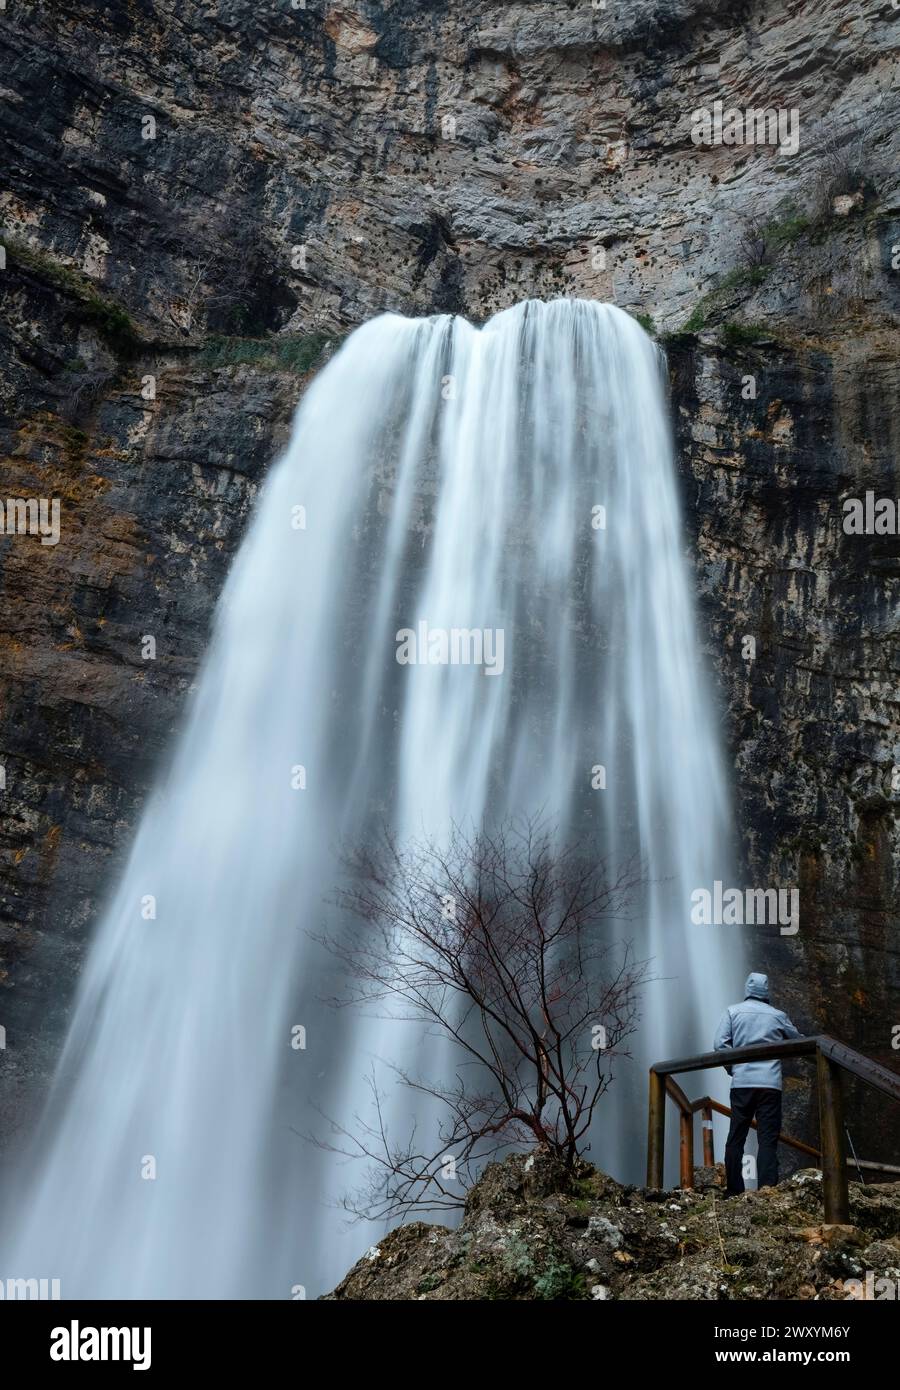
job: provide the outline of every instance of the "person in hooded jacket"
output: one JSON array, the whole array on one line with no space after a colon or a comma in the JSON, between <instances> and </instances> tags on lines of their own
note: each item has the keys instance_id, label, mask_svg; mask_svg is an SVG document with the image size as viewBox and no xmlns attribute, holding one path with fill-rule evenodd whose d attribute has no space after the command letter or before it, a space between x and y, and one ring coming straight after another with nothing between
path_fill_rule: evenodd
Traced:
<instances>
[{"instance_id":1,"label":"person in hooded jacket","mask_svg":"<svg viewBox=\"0 0 900 1390\"><path fill-rule=\"evenodd\" d=\"M757 1187L774 1186L778 1181L777 1144L782 1115L782 1071L780 1059L739 1063L725 1069L731 1074L731 1122L725 1150L726 1196L738 1195L744 1191L743 1170L743 1149L752 1121L756 1119L758 1136ZM796 1038L801 1034L785 1013L773 1007L770 1001L767 975L753 972L747 976L744 1000L727 1008L716 1029L713 1046L716 1051Z\"/></svg>"}]
</instances>

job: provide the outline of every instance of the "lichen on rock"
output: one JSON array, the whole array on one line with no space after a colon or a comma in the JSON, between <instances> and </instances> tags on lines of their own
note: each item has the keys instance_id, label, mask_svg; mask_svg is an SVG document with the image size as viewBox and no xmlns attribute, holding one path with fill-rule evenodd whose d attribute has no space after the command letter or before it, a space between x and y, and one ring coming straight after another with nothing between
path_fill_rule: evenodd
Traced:
<instances>
[{"instance_id":1,"label":"lichen on rock","mask_svg":"<svg viewBox=\"0 0 900 1390\"><path fill-rule=\"evenodd\" d=\"M670 1192L620 1185L582 1160L569 1174L543 1153L513 1155L489 1166L470 1192L462 1222L454 1229L418 1221L400 1226L379 1241L377 1257L366 1253L326 1300L536 1300L540 1301L846 1299L854 1296L846 1280L900 1279L900 1185L851 1186L851 1225L831 1226L823 1224L820 1170L801 1170L775 1187L724 1200L722 1168L705 1172L698 1188Z\"/></svg>"}]
</instances>

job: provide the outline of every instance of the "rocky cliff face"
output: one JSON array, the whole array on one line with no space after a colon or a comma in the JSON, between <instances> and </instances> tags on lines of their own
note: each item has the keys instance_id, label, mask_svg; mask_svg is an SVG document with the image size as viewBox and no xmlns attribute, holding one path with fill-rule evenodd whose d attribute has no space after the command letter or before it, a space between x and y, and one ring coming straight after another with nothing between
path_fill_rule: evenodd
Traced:
<instances>
[{"instance_id":1,"label":"rocky cliff face","mask_svg":"<svg viewBox=\"0 0 900 1390\"><path fill-rule=\"evenodd\" d=\"M700 603L712 661L728 700L726 737L731 749L744 883L790 885L799 891L799 930L792 936L770 927L742 928L777 983L779 997L804 1032L827 1031L892 1066L892 1031L897 1015L897 911L898 607L898 536L847 536L841 529L841 499L871 491L896 498L897 342L861 324L844 339L809 346L762 336L739 349L711 345L708 335L672 348L677 426L686 478L686 503L696 547ZM854 1093L849 1122L857 1143L882 1159L896 1149L897 1116L862 1092ZM786 1129L815 1136L806 1069L800 1066L786 1084ZM739 392L749 373L757 378L758 398L744 403Z\"/></svg>"},{"instance_id":2,"label":"rocky cliff face","mask_svg":"<svg viewBox=\"0 0 900 1390\"><path fill-rule=\"evenodd\" d=\"M897 536L845 536L840 501L866 492L897 498L900 209L895 52L900 16L890 3L700 0L543 0L504 7L379 0L181 7L168 0L132 0L90 11L16 3L4 16L4 133L12 150L0 204L4 235L0 497L59 496L63 531L56 547L29 536L0 536L3 825L0 843L0 1021L6 1028L0 1128L21 1121L54 1060L82 950L203 651L212 608L264 469L282 443L304 380L340 335L378 310L462 312L477 321L524 296L583 295L611 300L639 315L667 349L687 521L711 676L719 684L734 772L742 883L800 888L800 932L752 928L752 950L803 1027L828 1030L891 1064L897 990L898 559ZM797 152L769 144L694 144L692 111L772 106L800 125ZM858 1149L883 1158L889 1118L850 1108ZM789 1089L791 1127L809 1127L805 1084Z\"/></svg>"}]
</instances>

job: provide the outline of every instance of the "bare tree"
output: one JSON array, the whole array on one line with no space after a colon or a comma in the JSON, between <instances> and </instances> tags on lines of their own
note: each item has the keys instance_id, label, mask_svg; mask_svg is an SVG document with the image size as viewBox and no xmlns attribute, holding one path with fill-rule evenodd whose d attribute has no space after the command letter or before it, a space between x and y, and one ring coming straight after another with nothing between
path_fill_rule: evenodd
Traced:
<instances>
[{"instance_id":1,"label":"bare tree","mask_svg":"<svg viewBox=\"0 0 900 1390\"><path fill-rule=\"evenodd\" d=\"M420 1142L416 1126L403 1142L388 1133L383 1094L370 1076L374 1121L356 1116L353 1131L332 1123L332 1139L310 1136L322 1149L369 1161L366 1184L342 1203L350 1214L372 1219L459 1206L485 1160L510 1146L540 1146L570 1168L584 1147L597 1106L612 1080L612 1059L628 1054L626 1044L638 1021L637 993L647 978L647 962L636 961L630 945L608 940L609 922L626 917L641 876L634 862L614 875L581 845L562 844L553 828L527 819L491 833L453 829L446 844L423 838L402 846L386 832L374 848L354 852L345 860L350 884L338 897L350 917L345 929L317 938L337 958L348 985L335 1005L388 1005L387 1017L420 1023L449 1046L453 1079L441 1083L390 1065L395 1082L422 1097L439 1116L430 1143Z\"/></svg>"},{"instance_id":2,"label":"bare tree","mask_svg":"<svg viewBox=\"0 0 900 1390\"><path fill-rule=\"evenodd\" d=\"M225 252L218 250L195 262L185 277L179 293L174 292L171 284L156 275L151 284L151 292L167 322L183 336L190 337L200 330L211 309L224 304L237 313L243 311L252 299L251 291L233 285L233 269Z\"/></svg>"},{"instance_id":3,"label":"bare tree","mask_svg":"<svg viewBox=\"0 0 900 1390\"><path fill-rule=\"evenodd\" d=\"M751 210L737 213L740 226L739 245L742 266L752 269L759 269L771 263L774 251L774 239L772 235L773 220L770 214Z\"/></svg>"},{"instance_id":4,"label":"bare tree","mask_svg":"<svg viewBox=\"0 0 900 1390\"><path fill-rule=\"evenodd\" d=\"M65 381L68 393L60 405L60 414L75 425L89 415L98 399L115 376L114 368L104 365L87 366L79 361L67 374Z\"/></svg>"},{"instance_id":5,"label":"bare tree","mask_svg":"<svg viewBox=\"0 0 900 1390\"><path fill-rule=\"evenodd\" d=\"M876 147L879 126L885 110L886 91L882 90L874 103L866 109L865 116L850 116L838 122L830 117L814 128L813 139L818 148L820 156L813 192L813 211L817 217L829 217L834 213L836 198L850 198L861 204L871 186L877 166Z\"/></svg>"}]
</instances>

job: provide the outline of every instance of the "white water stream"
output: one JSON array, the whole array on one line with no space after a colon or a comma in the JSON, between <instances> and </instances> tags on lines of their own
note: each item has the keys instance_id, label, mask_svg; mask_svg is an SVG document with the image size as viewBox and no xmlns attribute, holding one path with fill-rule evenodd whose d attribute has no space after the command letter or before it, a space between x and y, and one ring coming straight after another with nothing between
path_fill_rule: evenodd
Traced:
<instances>
[{"instance_id":1,"label":"white water stream","mask_svg":"<svg viewBox=\"0 0 900 1390\"><path fill-rule=\"evenodd\" d=\"M634 1056L603 1103L590 1158L619 1177L643 1182L647 1062L711 1046L711 1027L743 977L743 962L718 929L690 926L690 891L727 877L729 813L709 681L699 659L658 350L629 316L609 306L577 301L527 302L496 316L481 331L450 317L414 321L386 314L357 331L305 393L286 454L270 474L219 605L215 634L171 765L144 814L123 880L94 934L48 1114L7 1209L0 1276L61 1277L63 1297L288 1297L298 1283L315 1295L335 1282L378 1232L343 1228L326 1203L359 1176L298 1139L314 1104L346 1122L366 1101L362 1084L374 1056L441 1065L408 1028L329 1009L316 1001L324 961L305 931L320 925L335 885L337 845L387 818L401 836L531 809L593 836L614 861L640 848L652 882L633 938L661 980L648 987ZM398 664L397 631L486 631L493 675L482 664ZM306 1049L291 1048L294 1024L306 1027Z\"/></svg>"}]
</instances>

